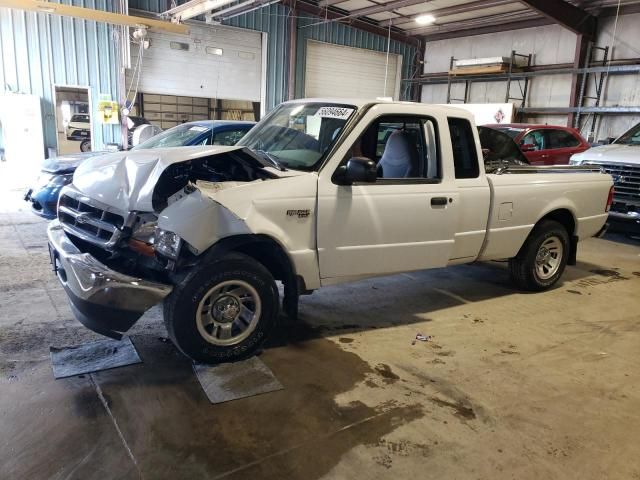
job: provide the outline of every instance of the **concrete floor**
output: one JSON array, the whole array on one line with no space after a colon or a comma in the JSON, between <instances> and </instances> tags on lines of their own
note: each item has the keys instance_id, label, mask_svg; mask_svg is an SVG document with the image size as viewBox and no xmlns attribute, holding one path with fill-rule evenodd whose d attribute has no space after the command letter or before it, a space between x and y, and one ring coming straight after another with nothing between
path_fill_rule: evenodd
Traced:
<instances>
[{"instance_id":1,"label":"concrete floor","mask_svg":"<svg viewBox=\"0 0 640 480\"><path fill-rule=\"evenodd\" d=\"M517 293L510 285L504 265L498 263L407 274L325 289L301 300L301 323L281 326L261 358L285 386L285 390L216 406L209 404L186 359L167 341L158 308L147 313L130 334L144 364L54 381L48 357L49 345L64 346L99 338L73 320L64 294L49 269L45 238L45 223L21 208L17 190L3 189L0 207L0 479L100 479L159 478L388 479L411 478L471 479L604 479L640 479L640 297L640 243L619 236L581 243L578 266L569 268L559 287L543 294ZM417 332L433 336L432 341L411 343Z\"/></svg>"}]
</instances>

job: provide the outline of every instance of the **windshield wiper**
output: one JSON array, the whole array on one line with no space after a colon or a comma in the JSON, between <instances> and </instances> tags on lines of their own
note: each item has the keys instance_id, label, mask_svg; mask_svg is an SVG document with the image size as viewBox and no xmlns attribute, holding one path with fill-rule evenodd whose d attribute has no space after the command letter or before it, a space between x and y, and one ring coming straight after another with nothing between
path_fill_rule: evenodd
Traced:
<instances>
[{"instance_id":1,"label":"windshield wiper","mask_svg":"<svg viewBox=\"0 0 640 480\"><path fill-rule=\"evenodd\" d=\"M281 171L286 171L286 168L278 161L276 156L267 152L263 150L255 150L255 152L260 154L265 158L269 160L274 166L276 168Z\"/></svg>"}]
</instances>

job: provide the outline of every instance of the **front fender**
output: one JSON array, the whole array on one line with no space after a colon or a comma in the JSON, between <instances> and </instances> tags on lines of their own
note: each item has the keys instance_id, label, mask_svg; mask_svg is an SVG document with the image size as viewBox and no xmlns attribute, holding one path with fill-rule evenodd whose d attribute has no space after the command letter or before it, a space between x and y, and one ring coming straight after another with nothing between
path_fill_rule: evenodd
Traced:
<instances>
[{"instance_id":1,"label":"front fender","mask_svg":"<svg viewBox=\"0 0 640 480\"><path fill-rule=\"evenodd\" d=\"M238 217L227 208L205 195L201 191L197 190L184 196L171 204L160 213L158 219L158 227L175 233L192 246L198 256L224 237L252 233L244 221Z\"/></svg>"}]
</instances>

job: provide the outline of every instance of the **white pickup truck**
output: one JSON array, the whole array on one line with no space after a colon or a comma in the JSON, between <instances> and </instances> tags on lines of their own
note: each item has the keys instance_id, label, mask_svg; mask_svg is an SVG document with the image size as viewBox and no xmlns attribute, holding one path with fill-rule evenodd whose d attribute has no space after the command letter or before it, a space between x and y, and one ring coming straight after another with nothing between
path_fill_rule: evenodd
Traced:
<instances>
[{"instance_id":1,"label":"white pickup truck","mask_svg":"<svg viewBox=\"0 0 640 480\"><path fill-rule=\"evenodd\" d=\"M76 170L73 182L61 192L57 220L51 223L48 232L52 262L79 321L95 331L118 339L152 306L164 301L164 318L170 336L180 350L197 362L232 361L253 354L271 329L279 313L279 292L275 281L283 282L283 310L295 318L299 297L323 286L369 277L487 260L508 259L513 280L521 289L544 290L555 284L567 265L575 262L578 241L603 231L612 196L612 178L593 167L535 167L515 165L500 152L483 151L471 114L456 108L409 103L311 99L281 103L235 146L190 147L114 153L89 159ZM495 159L486 172L482 154Z\"/></svg>"},{"instance_id":2,"label":"white pickup truck","mask_svg":"<svg viewBox=\"0 0 640 480\"><path fill-rule=\"evenodd\" d=\"M637 124L612 142L611 144L595 147L572 156L570 161L571 165L584 165L601 167L606 173L611 174L614 182L615 192L611 209L609 213L610 222L616 229L626 231L632 234L640 234L640 124Z\"/></svg>"}]
</instances>

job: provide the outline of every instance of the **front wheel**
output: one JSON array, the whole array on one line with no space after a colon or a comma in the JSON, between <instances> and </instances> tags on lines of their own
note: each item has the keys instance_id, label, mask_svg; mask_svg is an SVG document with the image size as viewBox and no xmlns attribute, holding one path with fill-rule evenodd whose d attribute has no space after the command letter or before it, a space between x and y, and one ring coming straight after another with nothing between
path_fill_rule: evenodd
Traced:
<instances>
[{"instance_id":1,"label":"front wheel","mask_svg":"<svg viewBox=\"0 0 640 480\"><path fill-rule=\"evenodd\" d=\"M230 254L217 261L198 266L177 285L164 303L164 320L170 337L179 350L195 361L203 363L217 363L235 361L251 356L260 348L274 324L278 314L278 291L273 277L263 265L250 257L240 254Z\"/></svg>"},{"instance_id":2,"label":"front wheel","mask_svg":"<svg viewBox=\"0 0 640 480\"><path fill-rule=\"evenodd\" d=\"M542 291L548 289L556 283L564 271L568 260L570 244L568 234L564 226L554 220L544 220L534 228L516 257L512 258L509 262L512 280L522 289L533 291Z\"/></svg>"}]
</instances>

